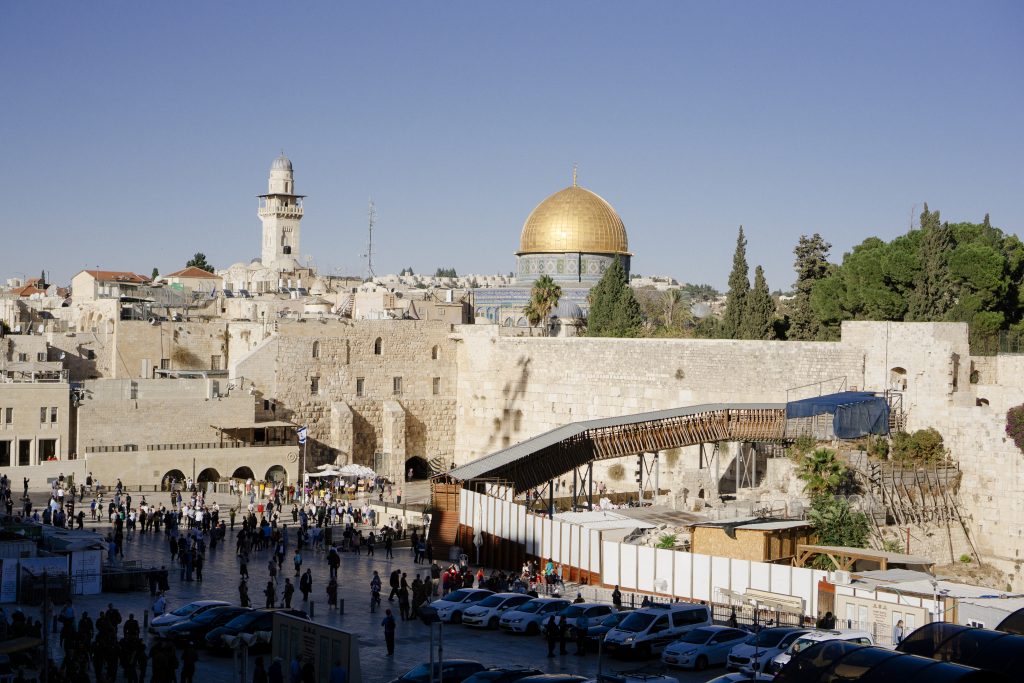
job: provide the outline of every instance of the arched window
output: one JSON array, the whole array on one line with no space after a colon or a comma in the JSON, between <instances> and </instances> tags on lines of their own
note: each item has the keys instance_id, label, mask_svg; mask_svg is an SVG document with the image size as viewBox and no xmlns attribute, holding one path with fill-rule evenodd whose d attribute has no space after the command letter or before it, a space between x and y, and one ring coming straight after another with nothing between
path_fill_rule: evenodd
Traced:
<instances>
[{"instance_id":1,"label":"arched window","mask_svg":"<svg viewBox=\"0 0 1024 683\"><path fill-rule=\"evenodd\" d=\"M374 342L374 355L381 355L382 351L382 340L379 336Z\"/></svg>"},{"instance_id":2,"label":"arched window","mask_svg":"<svg viewBox=\"0 0 1024 683\"><path fill-rule=\"evenodd\" d=\"M319 358L320 350L320 343L318 340L314 340L312 348L312 358Z\"/></svg>"},{"instance_id":3,"label":"arched window","mask_svg":"<svg viewBox=\"0 0 1024 683\"><path fill-rule=\"evenodd\" d=\"M976 399L976 406L980 407L989 406L990 404L989 400L985 398L980 398L980 397Z\"/></svg>"},{"instance_id":4,"label":"arched window","mask_svg":"<svg viewBox=\"0 0 1024 683\"><path fill-rule=\"evenodd\" d=\"M440 353L439 348L436 344L432 347L431 356L432 360L438 360L439 358Z\"/></svg>"},{"instance_id":5,"label":"arched window","mask_svg":"<svg viewBox=\"0 0 1024 683\"><path fill-rule=\"evenodd\" d=\"M907 370L901 367L893 367L890 371L890 389L896 391L906 391L907 387Z\"/></svg>"}]
</instances>

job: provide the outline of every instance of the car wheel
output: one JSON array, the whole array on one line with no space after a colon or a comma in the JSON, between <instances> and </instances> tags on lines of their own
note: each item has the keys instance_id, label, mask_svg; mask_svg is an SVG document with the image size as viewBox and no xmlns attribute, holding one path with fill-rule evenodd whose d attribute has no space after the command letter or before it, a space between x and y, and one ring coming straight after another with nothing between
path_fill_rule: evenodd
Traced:
<instances>
[{"instance_id":1,"label":"car wheel","mask_svg":"<svg viewBox=\"0 0 1024 683\"><path fill-rule=\"evenodd\" d=\"M497 617L491 617L486 626L490 629L497 629L499 621Z\"/></svg>"},{"instance_id":2,"label":"car wheel","mask_svg":"<svg viewBox=\"0 0 1024 683\"><path fill-rule=\"evenodd\" d=\"M540 631L539 627L536 623L532 622L526 627L526 635L537 635Z\"/></svg>"},{"instance_id":3,"label":"car wheel","mask_svg":"<svg viewBox=\"0 0 1024 683\"><path fill-rule=\"evenodd\" d=\"M451 619L451 623L456 625L462 623L462 613L457 611L452 614Z\"/></svg>"},{"instance_id":4,"label":"car wheel","mask_svg":"<svg viewBox=\"0 0 1024 683\"><path fill-rule=\"evenodd\" d=\"M695 671L702 671L707 668L708 664L708 659L703 654L696 659L694 666Z\"/></svg>"}]
</instances>

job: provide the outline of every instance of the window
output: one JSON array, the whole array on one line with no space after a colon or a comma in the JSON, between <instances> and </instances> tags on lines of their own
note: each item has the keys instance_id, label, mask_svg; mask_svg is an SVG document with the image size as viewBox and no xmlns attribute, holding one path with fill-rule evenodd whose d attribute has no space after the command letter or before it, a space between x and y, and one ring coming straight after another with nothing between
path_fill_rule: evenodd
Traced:
<instances>
[{"instance_id":1,"label":"window","mask_svg":"<svg viewBox=\"0 0 1024 683\"><path fill-rule=\"evenodd\" d=\"M310 393L313 395L319 395L319 377L312 377L310 384Z\"/></svg>"},{"instance_id":2,"label":"window","mask_svg":"<svg viewBox=\"0 0 1024 683\"><path fill-rule=\"evenodd\" d=\"M48 412L46 407L41 407L40 410L40 423L46 423L47 421L47 416Z\"/></svg>"},{"instance_id":3,"label":"window","mask_svg":"<svg viewBox=\"0 0 1024 683\"><path fill-rule=\"evenodd\" d=\"M20 440L18 443L18 466L26 466L31 465L30 460L32 441L30 440Z\"/></svg>"},{"instance_id":4,"label":"window","mask_svg":"<svg viewBox=\"0 0 1024 683\"><path fill-rule=\"evenodd\" d=\"M320 352L320 341L314 341L312 347L312 356L315 360L315 358L319 358Z\"/></svg>"},{"instance_id":5,"label":"window","mask_svg":"<svg viewBox=\"0 0 1024 683\"><path fill-rule=\"evenodd\" d=\"M12 442L8 440L6 441L0 441L0 467L7 467L11 466L11 450Z\"/></svg>"},{"instance_id":6,"label":"window","mask_svg":"<svg viewBox=\"0 0 1024 683\"><path fill-rule=\"evenodd\" d=\"M668 621L667 617L662 616L657 619L654 624L650 628L648 632L652 634L660 632L668 628Z\"/></svg>"},{"instance_id":7,"label":"window","mask_svg":"<svg viewBox=\"0 0 1024 683\"><path fill-rule=\"evenodd\" d=\"M39 461L42 462L53 459L56 459L56 439L39 439Z\"/></svg>"},{"instance_id":8,"label":"window","mask_svg":"<svg viewBox=\"0 0 1024 683\"><path fill-rule=\"evenodd\" d=\"M432 391L433 395L438 395L440 392L440 385L441 379L438 377L434 377L432 380Z\"/></svg>"},{"instance_id":9,"label":"window","mask_svg":"<svg viewBox=\"0 0 1024 683\"><path fill-rule=\"evenodd\" d=\"M268 399L264 399L263 402L263 410L265 411L269 411L270 409L270 402Z\"/></svg>"},{"instance_id":10,"label":"window","mask_svg":"<svg viewBox=\"0 0 1024 683\"><path fill-rule=\"evenodd\" d=\"M393 395L402 395L402 377L393 377Z\"/></svg>"},{"instance_id":11,"label":"window","mask_svg":"<svg viewBox=\"0 0 1024 683\"><path fill-rule=\"evenodd\" d=\"M8 425L12 424L13 420L13 407L7 407L4 410L3 418L4 416L4 423Z\"/></svg>"},{"instance_id":12,"label":"window","mask_svg":"<svg viewBox=\"0 0 1024 683\"><path fill-rule=\"evenodd\" d=\"M222 357L219 355L211 355L210 366L210 370L221 370L221 363Z\"/></svg>"},{"instance_id":13,"label":"window","mask_svg":"<svg viewBox=\"0 0 1024 683\"><path fill-rule=\"evenodd\" d=\"M47 354L44 352L38 352L37 355L37 361L42 362L46 362L47 360Z\"/></svg>"},{"instance_id":14,"label":"window","mask_svg":"<svg viewBox=\"0 0 1024 683\"><path fill-rule=\"evenodd\" d=\"M374 342L374 355L381 355L382 351L382 340L379 336Z\"/></svg>"},{"instance_id":15,"label":"window","mask_svg":"<svg viewBox=\"0 0 1024 683\"><path fill-rule=\"evenodd\" d=\"M436 344L432 347L431 356L432 360L438 360L439 356L439 348Z\"/></svg>"},{"instance_id":16,"label":"window","mask_svg":"<svg viewBox=\"0 0 1024 683\"><path fill-rule=\"evenodd\" d=\"M20 353L19 352L18 357L19 362L27 362L28 360L28 354L26 353Z\"/></svg>"},{"instance_id":17,"label":"window","mask_svg":"<svg viewBox=\"0 0 1024 683\"><path fill-rule=\"evenodd\" d=\"M162 358L160 361L160 369L165 370L169 370L170 368L170 359L166 358Z\"/></svg>"},{"instance_id":18,"label":"window","mask_svg":"<svg viewBox=\"0 0 1024 683\"><path fill-rule=\"evenodd\" d=\"M356 380L356 397L363 397L365 393L365 379L359 376Z\"/></svg>"},{"instance_id":19,"label":"window","mask_svg":"<svg viewBox=\"0 0 1024 683\"><path fill-rule=\"evenodd\" d=\"M57 423L58 419L58 407L51 407L50 412L50 423Z\"/></svg>"}]
</instances>

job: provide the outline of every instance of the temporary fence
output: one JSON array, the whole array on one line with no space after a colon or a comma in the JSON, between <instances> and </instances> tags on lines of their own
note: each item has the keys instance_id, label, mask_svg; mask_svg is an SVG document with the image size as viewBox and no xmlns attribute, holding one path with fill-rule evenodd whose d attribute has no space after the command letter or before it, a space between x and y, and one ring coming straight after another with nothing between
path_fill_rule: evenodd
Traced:
<instances>
[{"instance_id":1,"label":"temporary fence","mask_svg":"<svg viewBox=\"0 0 1024 683\"><path fill-rule=\"evenodd\" d=\"M792 614L816 616L818 609L818 582L829 575L825 571L642 546L603 539L601 530L536 514L514 501L510 488L489 484L484 493L464 489L460 491L459 523L469 531L465 539L485 540L489 538L516 545L524 555L561 565L563 578L581 577L581 581L619 586L621 591L634 591L674 599L743 604L739 600L747 591L788 599Z\"/></svg>"}]
</instances>

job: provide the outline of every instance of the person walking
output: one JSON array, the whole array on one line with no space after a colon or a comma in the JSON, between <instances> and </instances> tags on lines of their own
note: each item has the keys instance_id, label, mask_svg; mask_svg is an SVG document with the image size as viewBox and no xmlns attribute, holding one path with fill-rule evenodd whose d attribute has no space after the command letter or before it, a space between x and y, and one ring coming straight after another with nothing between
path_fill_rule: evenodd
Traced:
<instances>
[{"instance_id":1,"label":"person walking","mask_svg":"<svg viewBox=\"0 0 1024 683\"><path fill-rule=\"evenodd\" d=\"M239 592L240 604L243 607L249 607L251 606L248 594L247 584L245 579L243 578L240 582L238 589Z\"/></svg>"},{"instance_id":2,"label":"person walking","mask_svg":"<svg viewBox=\"0 0 1024 683\"><path fill-rule=\"evenodd\" d=\"M266 608L272 608L276 606L276 590L274 582L271 578L267 583L264 593L266 597Z\"/></svg>"},{"instance_id":3,"label":"person walking","mask_svg":"<svg viewBox=\"0 0 1024 683\"><path fill-rule=\"evenodd\" d=\"M326 592L328 597L328 608L337 608L338 584L336 578L331 578L326 588Z\"/></svg>"},{"instance_id":4,"label":"person walking","mask_svg":"<svg viewBox=\"0 0 1024 683\"><path fill-rule=\"evenodd\" d=\"M395 647L395 636L396 622L391 610L387 608L386 614L381 623L383 628L387 652L387 656L393 656Z\"/></svg>"},{"instance_id":5,"label":"person walking","mask_svg":"<svg viewBox=\"0 0 1024 683\"><path fill-rule=\"evenodd\" d=\"M390 603L398 593L400 583L400 570L396 569L390 574L389 583L391 590L388 599Z\"/></svg>"},{"instance_id":6,"label":"person walking","mask_svg":"<svg viewBox=\"0 0 1024 683\"><path fill-rule=\"evenodd\" d=\"M385 532L384 537L385 559L393 559L393 540L391 535L389 532Z\"/></svg>"},{"instance_id":7,"label":"person walking","mask_svg":"<svg viewBox=\"0 0 1024 683\"><path fill-rule=\"evenodd\" d=\"M612 593L612 599L613 605L616 611L620 611L622 608L622 595L618 585L615 585L614 589Z\"/></svg>"},{"instance_id":8,"label":"person walking","mask_svg":"<svg viewBox=\"0 0 1024 683\"><path fill-rule=\"evenodd\" d=\"M255 663L252 681L252 683L268 683L268 675L265 667L263 657L257 657Z\"/></svg>"},{"instance_id":9,"label":"person walking","mask_svg":"<svg viewBox=\"0 0 1024 683\"><path fill-rule=\"evenodd\" d=\"M586 647L587 635L589 628L589 620L584 611L577 617L576 624L577 648L576 655L583 656L586 654Z\"/></svg>"},{"instance_id":10,"label":"person walking","mask_svg":"<svg viewBox=\"0 0 1024 683\"><path fill-rule=\"evenodd\" d=\"M195 672L198 659L198 654L193 644L188 641L182 653L182 668L179 683L193 683L193 679Z\"/></svg>"},{"instance_id":11,"label":"person walking","mask_svg":"<svg viewBox=\"0 0 1024 683\"><path fill-rule=\"evenodd\" d=\"M295 589L294 585L291 583L290 579L286 578L285 583L283 590L284 608L291 608L291 602Z\"/></svg>"},{"instance_id":12,"label":"person walking","mask_svg":"<svg viewBox=\"0 0 1024 683\"><path fill-rule=\"evenodd\" d=\"M382 586L380 577L378 571L374 570L370 585L371 589L371 603L370 601L371 612L375 612L376 608L381 604L381 588Z\"/></svg>"},{"instance_id":13,"label":"person walking","mask_svg":"<svg viewBox=\"0 0 1024 683\"><path fill-rule=\"evenodd\" d=\"M557 644L559 635L558 630L558 626L555 620L555 616L551 615L545 625L544 631L548 648L547 657L555 657L555 648Z\"/></svg>"},{"instance_id":14,"label":"person walking","mask_svg":"<svg viewBox=\"0 0 1024 683\"><path fill-rule=\"evenodd\" d=\"M894 647L899 645L903 640L905 636L905 629L903 620L901 618L893 628L892 637L892 644Z\"/></svg>"},{"instance_id":15,"label":"person walking","mask_svg":"<svg viewBox=\"0 0 1024 683\"><path fill-rule=\"evenodd\" d=\"M558 622L559 642L559 652L562 656L568 654L567 646L569 635L569 626L565 615L561 615Z\"/></svg>"},{"instance_id":16,"label":"person walking","mask_svg":"<svg viewBox=\"0 0 1024 683\"><path fill-rule=\"evenodd\" d=\"M299 589L303 596L303 602L307 602L312 589L312 581L311 570L307 569L300 579L299 584Z\"/></svg>"},{"instance_id":17,"label":"person walking","mask_svg":"<svg viewBox=\"0 0 1024 683\"><path fill-rule=\"evenodd\" d=\"M300 552L297 548L293 557L293 562L295 570L295 576L300 576L303 559Z\"/></svg>"}]
</instances>

